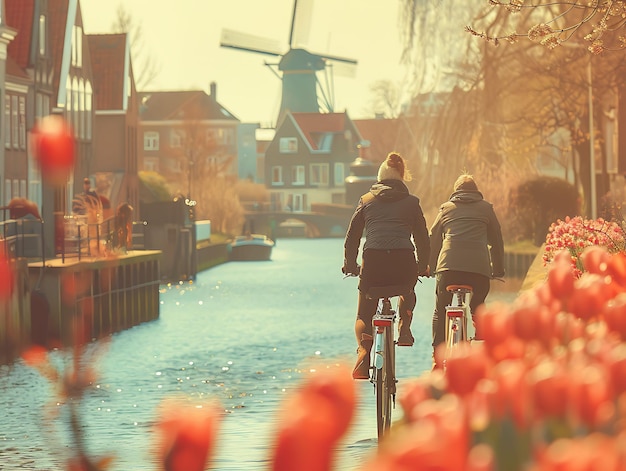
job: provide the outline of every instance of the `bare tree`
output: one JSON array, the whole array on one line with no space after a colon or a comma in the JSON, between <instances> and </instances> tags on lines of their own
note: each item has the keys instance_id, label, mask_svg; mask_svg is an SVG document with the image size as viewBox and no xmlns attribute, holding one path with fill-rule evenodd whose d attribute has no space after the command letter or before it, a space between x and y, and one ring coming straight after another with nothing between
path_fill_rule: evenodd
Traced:
<instances>
[{"instance_id":1,"label":"bare tree","mask_svg":"<svg viewBox=\"0 0 626 471\"><path fill-rule=\"evenodd\" d=\"M150 85L159 73L159 68L152 55L149 54L145 48L145 44L143 41L143 33L140 25L135 22L130 14L121 3L117 10L117 16L115 22L112 26L113 33L128 33L130 38L131 46L131 53L135 77L136 86L138 90L144 90Z\"/></svg>"},{"instance_id":2,"label":"bare tree","mask_svg":"<svg viewBox=\"0 0 626 471\"><path fill-rule=\"evenodd\" d=\"M196 201L195 212L196 219L210 219L215 231L230 234L238 233L243 222L243 209L236 191L237 178L233 176L232 167L236 157L227 152L218 143L211 127L201 120L202 113L193 103L183 108L184 118L179 128L174 130L173 144L166 153L173 164L167 175L171 185L177 189L173 193L185 194L188 199Z\"/></svg>"},{"instance_id":3,"label":"bare tree","mask_svg":"<svg viewBox=\"0 0 626 471\"><path fill-rule=\"evenodd\" d=\"M524 37L537 42L549 48L553 48L566 41L572 39L581 44L586 42L588 51L594 54L600 54L606 51L617 51L626 49L626 3L622 0L598 0L594 1L580 0L555 1L551 0L540 0L526 6L525 0L483 0L485 4L489 4L509 13L531 12L536 20L526 28L521 29L526 33L513 32L500 34L487 31L483 32L472 26L467 26L467 32L498 44L501 41L516 42L519 38Z\"/></svg>"},{"instance_id":4,"label":"bare tree","mask_svg":"<svg viewBox=\"0 0 626 471\"><path fill-rule=\"evenodd\" d=\"M386 118L397 118L401 110L402 88L402 84L395 84L389 80L380 80L373 83L370 87L373 97L371 105L375 115Z\"/></svg>"},{"instance_id":5,"label":"bare tree","mask_svg":"<svg viewBox=\"0 0 626 471\"><path fill-rule=\"evenodd\" d=\"M502 38L515 43L518 36L502 33L510 30L512 17L518 30L531 30L537 24L567 12L563 2L545 2L544 8L525 8L513 16L506 8L488 8L485 0L462 2L466 14L469 10L474 17L468 22L483 25L486 42L469 44L462 40L455 46L464 53L460 57L445 49L436 52L459 60L449 61L450 70L447 75L461 92L449 92L449 104L432 121L434 125L429 127L423 124L418 133L429 135L428 145L422 152L427 158L423 162L436 162L428 156L438 152L440 159L445 159L445 168L450 168L452 155L463 156L467 170L480 169L497 178L503 165L518 169L513 175L532 171L533 164L540 155L554 155L565 169L573 166L576 181L580 183L588 200L590 192L590 136L603 143L596 129L590 131L588 113L590 84L587 78L588 59L574 48L560 53L554 49L560 42L547 41L542 44L552 47L545 48L533 41L505 46ZM421 69L427 68L433 35L439 35L441 28L452 27L459 30L459 16L460 2L453 0L445 2L448 9L442 9L443 2L426 2L415 0L404 0L405 36L405 58ZM624 55L620 54L603 65L594 63L593 84L594 102L600 103L602 96L616 87L623 74ZM434 29L435 19L449 12L458 19L444 18ZM426 167L423 174L438 175L438 170ZM415 91L423 94L428 88L423 85ZM560 152L549 153L550 146L559 148ZM571 135L572 152L566 148ZM601 107L595 106L594 111L599 112ZM435 184L440 180L430 177Z\"/></svg>"}]
</instances>

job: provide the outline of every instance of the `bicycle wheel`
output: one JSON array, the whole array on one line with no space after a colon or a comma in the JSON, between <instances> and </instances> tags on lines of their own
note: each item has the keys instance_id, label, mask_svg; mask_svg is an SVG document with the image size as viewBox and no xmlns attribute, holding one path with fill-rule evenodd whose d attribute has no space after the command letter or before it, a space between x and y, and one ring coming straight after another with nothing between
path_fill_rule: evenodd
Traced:
<instances>
[{"instance_id":1,"label":"bicycle wheel","mask_svg":"<svg viewBox=\"0 0 626 471\"><path fill-rule=\"evenodd\" d=\"M393 334L393 327L389 326L385 328L384 337L384 360L381 369L376 371L376 379L375 384L376 388L377 412L377 419L378 439L380 440L388 431L391 425L392 417L392 401L395 394L395 354Z\"/></svg>"}]
</instances>

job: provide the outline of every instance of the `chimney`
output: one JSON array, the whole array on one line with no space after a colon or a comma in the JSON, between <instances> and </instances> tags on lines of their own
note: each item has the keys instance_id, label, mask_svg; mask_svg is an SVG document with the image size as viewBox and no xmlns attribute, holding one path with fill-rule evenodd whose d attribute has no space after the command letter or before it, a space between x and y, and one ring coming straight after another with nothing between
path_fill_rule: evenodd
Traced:
<instances>
[{"instance_id":1,"label":"chimney","mask_svg":"<svg viewBox=\"0 0 626 471\"><path fill-rule=\"evenodd\" d=\"M216 81L215 83L214 81L210 83L210 96L216 101L217 101L216 90L216 86L217 88Z\"/></svg>"}]
</instances>

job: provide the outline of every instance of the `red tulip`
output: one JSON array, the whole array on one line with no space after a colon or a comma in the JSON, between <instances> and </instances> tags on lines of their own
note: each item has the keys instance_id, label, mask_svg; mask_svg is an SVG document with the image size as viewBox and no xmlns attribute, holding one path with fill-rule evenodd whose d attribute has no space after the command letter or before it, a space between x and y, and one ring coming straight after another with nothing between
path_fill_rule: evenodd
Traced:
<instances>
[{"instance_id":1,"label":"red tulip","mask_svg":"<svg viewBox=\"0 0 626 471\"><path fill-rule=\"evenodd\" d=\"M70 127L63 118L57 115L52 115L42 118L36 126L33 132L33 150L43 176L45 181L53 185L62 185L66 182L74 165L75 153L75 143L73 133Z\"/></svg>"},{"instance_id":2,"label":"red tulip","mask_svg":"<svg viewBox=\"0 0 626 471\"><path fill-rule=\"evenodd\" d=\"M606 358L606 363L609 371L614 395L617 397L626 392L626 344L620 343L610 351Z\"/></svg>"},{"instance_id":3,"label":"red tulip","mask_svg":"<svg viewBox=\"0 0 626 471\"><path fill-rule=\"evenodd\" d=\"M570 313L562 312L557 315L554 320L554 335L560 344L566 345L570 343L572 340L583 337L585 330L585 322L579 318Z\"/></svg>"},{"instance_id":4,"label":"red tulip","mask_svg":"<svg viewBox=\"0 0 626 471\"><path fill-rule=\"evenodd\" d=\"M611 255L607 263L607 272L611 275L612 279L622 287L626 287L626 252L619 252Z\"/></svg>"},{"instance_id":5,"label":"red tulip","mask_svg":"<svg viewBox=\"0 0 626 471\"><path fill-rule=\"evenodd\" d=\"M523 361L518 359L501 361L493 369L492 374L497 385L493 405L500 408L499 415L508 412L514 420L518 428L526 428L530 420L530 393L526 380L527 372L527 368Z\"/></svg>"},{"instance_id":6,"label":"red tulip","mask_svg":"<svg viewBox=\"0 0 626 471\"><path fill-rule=\"evenodd\" d=\"M476 311L475 318L478 332L479 330L486 346L494 345L506 340L512 335L512 319L509 306L503 303L496 302L488 306L484 304L480 305Z\"/></svg>"},{"instance_id":7,"label":"red tulip","mask_svg":"<svg viewBox=\"0 0 626 471\"><path fill-rule=\"evenodd\" d=\"M568 378L567 374L563 368L554 361L544 360L530 371L528 377L529 384L536 413L540 417L555 417L560 418L565 416L567 410Z\"/></svg>"},{"instance_id":8,"label":"red tulip","mask_svg":"<svg viewBox=\"0 0 626 471\"><path fill-rule=\"evenodd\" d=\"M356 406L356 396L354 384L349 370L344 366L315 372L311 375L300 390L295 392L283 405L280 412L278 424L280 426L272 452L272 471L328 471L332 469L334 452L337 443L350 426Z\"/></svg>"},{"instance_id":9,"label":"red tulip","mask_svg":"<svg viewBox=\"0 0 626 471\"><path fill-rule=\"evenodd\" d=\"M576 278L573 267L571 263L571 257L568 251L565 250L558 253L553 261L548 273L548 284L554 297L558 299L563 299L568 297L574 289L574 282Z\"/></svg>"},{"instance_id":10,"label":"red tulip","mask_svg":"<svg viewBox=\"0 0 626 471\"><path fill-rule=\"evenodd\" d=\"M608 283L611 278L591 273L583 273L580 279L576 281L574 290L571 294L568 300L567 305L569 311L578 317L584 320L589 320L600 315L604 305L611 297L612 292Z\"/></svg>"},{"instance_id":11,"label":"red tulip","mask_svg":"<svg viewBox=\"0 0 626 471\"><path fill-rule=\"evenodd\" d=\"M603 275L607 274L608 260L612 257L606 249L606 248L598 245L593 245L585 248L580 256L585 272Z\"/></svg>"},{"instance_id":12,"label":"red tulip","mask_svg":"<svg viewBox=\"0 0 626 471\"><path fill-rule=\"evenodd\" d=\"M607 302L602 311L602 315L608 328L620 335L621 339L626 339L626 292L620 294L608 302Z\"/></svg>"},{"instance_id":13,"label":"red tulip","mask_svg":"<svg viewBox=\"0 0 626 471\"><path fill-rule=\"evenodd\" d=\"M399 430L393 437L389 445L379 449L379 452L359 471L456 471L465 469L469 447L469 434L465 419L465 403L453 394L446 394L439 400L430 399L423 402L418 406L420 410L419 417L416 421ZM291 468L298 471L303 468Z\"/></svg>"},{"instance_id":14,"label":"red tulip","mask_svg":"<svg viewBox=\"0 0 626 471\"><path fill-rule=\"evenodd\" d=\"M446 376L448 383L448 390L461 396L469 394L474 388L478 382L486 376L487 372L487 357L481 344L471 345L467 343L462 343L451 351L446 363Z\"/></svg>"},{"instance_id":15,"label":"red tulip","mask_svg":"<svg viewBox=\"0 0 626 471\"><path fill-rule=\"evenodd\" d=\"M156 425L160 441L158 451L158 455L165 471L204 471L211 457L221 419L221 412L215 403L199 407L194 407L167 400L162 406L161 414L157 421Z\"/></svg>"},{"instance_id":16,"label":"red tulip","mask_svg":"<svg viewBox=\"0 0 626 471\"><path fill-rule=\"evenodd\" d=\"M588 426L592 428L602 424L607 418L605 412L611 398L611 393L609 377L607 370L599 365L581 365L570 368L569 377L570 375L570 389L569 393L572 405L578 419Z\"/></svg>"},{"instance_id":17,"label":"red tulip","mask_svg":"<svg viewBox=\"0 0 626 471\"><path fill-rule=\"evenodd\" d=\"M405 418L409 421L413 421L412 410L425 400L432 398L431 389L432 387L428 379L433 375L425 375L404 385L398 394L398 401L404 413Z\"/></svg>"}]
</instances>

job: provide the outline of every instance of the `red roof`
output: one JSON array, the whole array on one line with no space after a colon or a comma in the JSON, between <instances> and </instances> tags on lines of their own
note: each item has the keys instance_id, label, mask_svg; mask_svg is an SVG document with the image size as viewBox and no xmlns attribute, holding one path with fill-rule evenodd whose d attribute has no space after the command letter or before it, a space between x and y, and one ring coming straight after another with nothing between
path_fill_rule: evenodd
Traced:
<instances>
[{"instance_id":1,"label":"red roof","mask_svg":"<svg viewBox=\"0 0 626 471\"><path fill-rule=\"evenodd\" d=\"M229 120L238 121L238 119L234 116L215 99L215 97L207 94L201 90L185 90L181 91L166 91L144 92L140 93L141 104L141 118L145 121L179 120L184 116L186 111L193 112L194 117L199 119L220 120Z\"/></svg>"},{"instance_id":2,"label":"red roof","mask_svg":"<svg viewBox=\"0 0 626 471\"><path fill-rule=\"evenodd\" d=\"M398 119L364 119L353 121L363 138L370 143L369 148L365 150L365 158L375 162L382 162L386 157L389 152L394 151L400 152L402 150L399 148L400 122Z\"/></svg>"},{"instance_id":3,"label":"red roof","mask_svg":"<svg viewBox=\"0 0 626 471\"><path fill-rule=\"evenodd\" d=\"M343 133L347 128L347 122L348 118L346 113L312 113L297 112L291 114L302 132L313 149L317 149L317 144L318 140L312 134L327 133Z\"/></svg>"},{"instance_id":4,"label":"red roof","mask_svg":"<svg viewBox=\"0 0 626 471\"><path fill-rule=\"evenodd\" d=\"M34 10L34 0L5 0L6 18L7 25L18 31L16 37L8 45L7 49L8 53L15 61L17 65L23 69L29 68L29 53L32 34L32 30Z\"/></svg>"},{"instance_id":5,"label":"red roof","mask_svg":"<svg viewBox=\"0 0 626 471\"><path fill-rule=\"evenodd\" d=\"M91 54L95 105L95 110L122 110L124 106L125 81L128 73L125 69L126 41L127 37L126 33L118 34L86 35Z\"/></svg>"}]
</instances>

